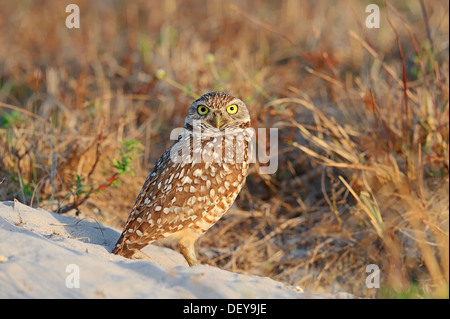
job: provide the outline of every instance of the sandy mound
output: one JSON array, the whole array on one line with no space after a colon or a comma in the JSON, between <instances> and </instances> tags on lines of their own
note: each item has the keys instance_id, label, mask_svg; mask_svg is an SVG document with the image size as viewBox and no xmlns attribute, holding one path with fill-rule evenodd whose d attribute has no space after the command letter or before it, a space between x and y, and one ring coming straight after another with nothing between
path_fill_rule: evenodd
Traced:
<instances>
[{"instance_id":1,"label":"sandy mound","mask_svg":"<svg viewBox=\"0 0 450 319\"><path fill-rule=\"evenodd\" d=\"M345 293L331 294L318 294L302 293L291 287L268 278L242 275L203 265L189 268L183 257L173 250L150 245L143 251L152 257L153 262L141 260L130 260L109 253L119 236L118 231L98 223L94 220L80 220L39 209L34 209L16 202L0 202L0 298L349 298L353 296Z\"/></svg>"}]
</instances>

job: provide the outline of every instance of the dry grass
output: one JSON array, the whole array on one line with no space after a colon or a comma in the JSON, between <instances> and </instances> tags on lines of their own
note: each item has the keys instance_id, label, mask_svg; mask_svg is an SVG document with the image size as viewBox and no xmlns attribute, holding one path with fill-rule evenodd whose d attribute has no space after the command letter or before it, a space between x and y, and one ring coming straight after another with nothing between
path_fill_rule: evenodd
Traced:
<instances>
[{"instance_id":1,"label":"dry grass","mask_svg":"<svg viewBox=\"0 0 450 319\"><path fill-rule=\"evenodd\" d=\"M81 29L65 28L65 4L43 1L0 1L0 189L0 200L14 199L55 210L79 202L78 210L117 227L122 225L153 163L170 143L169 136L172 127L181 127L191 98L212 90L225 90L241 97L248 103L254 127L279 127L279 165L277 173L269 176L259 174L256 165L252 170L234 208L198 242L199 256L202 262L243 273L264 275L315 291L343 290L370 297L448 298L449 266L448 174L449 160L449 80L448 1L434 1L432 6L421 1L380 2L381 29L365 28L365 3L353 0L330 3L326 1L167 1L114 1L107 5L103 2L75 1L81 8ZM140 141L142 156L133 160L135 174L119 175L112 161L120 159L124 141ZM365 267L373 262L381 268L381 289L367 289Z\"/></svg>"}]
</instances>

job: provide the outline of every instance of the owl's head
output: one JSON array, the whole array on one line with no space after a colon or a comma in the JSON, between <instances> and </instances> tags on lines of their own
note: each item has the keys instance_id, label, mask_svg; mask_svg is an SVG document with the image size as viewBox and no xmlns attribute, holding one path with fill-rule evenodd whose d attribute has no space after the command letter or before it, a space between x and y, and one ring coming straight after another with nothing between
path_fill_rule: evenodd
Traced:
<instances>
[{"instance_id":1,"label":"owl's head","mask_svg":"<svg viewBox=\"0 0 450 319\"><path fill-rule=\"evenodd\" d=\"M192 130L194 123L200 123L202 130L215 129L221 130L237 128L245 128L250 127L250 116L247 107L243 101L225 92L211 92L202 96L190 105L185 121L185 128Z\"/></svg>"}]
</instances>

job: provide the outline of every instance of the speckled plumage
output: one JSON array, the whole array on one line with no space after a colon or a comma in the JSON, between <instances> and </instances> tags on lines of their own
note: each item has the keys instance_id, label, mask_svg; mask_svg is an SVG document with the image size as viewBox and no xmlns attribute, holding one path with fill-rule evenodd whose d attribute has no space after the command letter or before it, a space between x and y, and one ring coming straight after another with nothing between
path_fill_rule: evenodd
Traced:
<instances>
[{"instance_id":1,"label":"speckled plumage","mask_svg":"<svg viewBox=\"0 0 450 319\"><path fill-rule=\"evenodd\" d=\"M194 246L195 241L224 215L234 201L245 182L248 166L248 143L252 137L248 110L242 101L224 92L212 92L204 95L190 105L183 130L175 143L171 145L157 161L147 178L131 212L122 234L114 248L113 253L129 258L142 256L139 250L154 241L166 238L177 241L186 260L192 266L197 264ZM201 115L199 109L204 106L210 111L205 115ZM237 113L231 114L227 108L237 106Z\"/></svg>"}]
</instances>

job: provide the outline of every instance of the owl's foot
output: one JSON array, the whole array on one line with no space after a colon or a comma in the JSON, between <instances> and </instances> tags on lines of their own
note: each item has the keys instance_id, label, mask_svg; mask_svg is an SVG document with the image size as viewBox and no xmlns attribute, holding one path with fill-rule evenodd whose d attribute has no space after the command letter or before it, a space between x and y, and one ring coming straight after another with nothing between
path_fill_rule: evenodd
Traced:
<instances>
[{"instance_id":1,"label":"owl's foot","mask_svg":"<svg viewBox=\"0 0 450 319\"><path fill-rule=\"evenodd\" d=\"M196 259L195 249L194 245L195 241L189 240L179 240L179 245L181 252L190 266L195 266L199 264L197 258Z\"/></svg>"}]
</instances>

